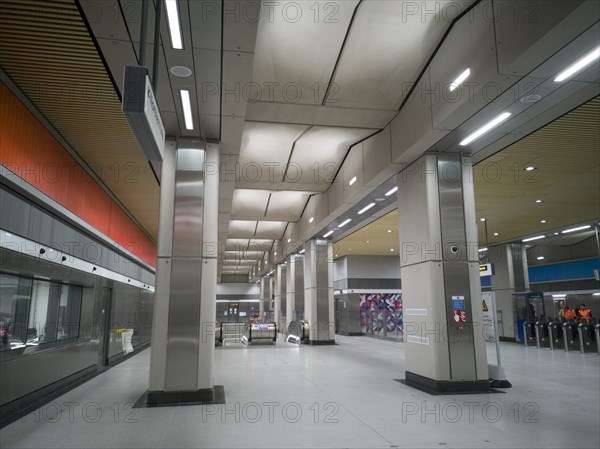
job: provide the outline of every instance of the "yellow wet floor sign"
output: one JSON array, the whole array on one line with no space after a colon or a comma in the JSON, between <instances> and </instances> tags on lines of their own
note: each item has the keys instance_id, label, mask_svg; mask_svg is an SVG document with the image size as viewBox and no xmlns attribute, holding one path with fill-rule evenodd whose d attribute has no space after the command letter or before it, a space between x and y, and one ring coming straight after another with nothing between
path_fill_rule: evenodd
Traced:
<instances>
[{"instance_id":1,"label":"yellow wet floor sign","mask_svg":"<svg viewBox=\"0 0 600 449\"><path fill-rule=\"evenodd\" d=\"M488 307L485 301L486 300L482 300L483 312L488 312Z\"/></svg>"}]
</instances>

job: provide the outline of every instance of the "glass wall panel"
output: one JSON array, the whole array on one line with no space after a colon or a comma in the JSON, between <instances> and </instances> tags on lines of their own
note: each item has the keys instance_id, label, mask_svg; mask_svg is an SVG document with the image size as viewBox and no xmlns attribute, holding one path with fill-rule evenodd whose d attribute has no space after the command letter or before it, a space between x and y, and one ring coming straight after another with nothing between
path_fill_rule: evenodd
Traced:
<instances>
[{"instance_id":1,"label":"glass wall panel","mask_svg":"<svg viewBox=\"0 0 600 449\"><path fill-rule=\"evenodd\" d=\"M32 280L15 276L0 273L0 350L2 351L24 347L28 339L27 325L28 321L29 305L32 287Z\"/></svg>"}]
</instances>

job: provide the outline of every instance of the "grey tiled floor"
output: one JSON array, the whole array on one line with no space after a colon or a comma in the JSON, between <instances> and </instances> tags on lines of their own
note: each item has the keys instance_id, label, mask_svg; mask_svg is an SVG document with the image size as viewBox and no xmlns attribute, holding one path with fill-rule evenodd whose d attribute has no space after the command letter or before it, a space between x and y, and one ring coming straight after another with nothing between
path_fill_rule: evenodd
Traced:
<instances>
[{"instance_id":1,"label":"grey tiled floor","mask_svg":"<svg viewBox=\"0 0 600 449\"><path fill-rule=\"evenodd\" d=\"M431 396L393 381L404 376L404 344L359 337L337 337L337 346L303 347L280 342L275 346L242 347L234 345L216 350L215 383L225 385L227 405L223 406L195 406L131 410L131 406L147 388L149 354L147 350L104 373L1 431L0 444L3 448L344 448L600 448L600 356L524 347L513 344L502 344L503 358L509 379L514 385L506 394ZM489 359L494 361L494 347L488 346Z\"/></svg>"}]
</instances>

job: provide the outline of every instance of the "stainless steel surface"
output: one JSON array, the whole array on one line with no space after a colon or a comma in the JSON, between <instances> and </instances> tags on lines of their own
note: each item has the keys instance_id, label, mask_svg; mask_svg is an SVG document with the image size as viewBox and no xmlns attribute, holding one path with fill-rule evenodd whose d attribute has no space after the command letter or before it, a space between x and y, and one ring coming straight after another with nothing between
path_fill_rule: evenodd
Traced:
<instances>
[{"instance_id":1,"label":"stainless steel surface","mask_svg":"<svg viewBox=\"0 0 600 449\"><path fill-rule=\"evenodd\" d=\"M438 156L437 168L442 239L442 249L445 295L445 300L451 375L451 380L476 380L477 376L473 341L474 335L469 274L467 261L469 248L465 233L465 220L463 204L462 177L462 167L460 158L456 156L445 156ZM453 295L464 298L464 310L466 314L466 322L461 326L457 326L453 317L452 300Z\"/></svg>"},{"instance_id":2,"label":"stainless steel surface","mask_svg":"<svg viewBox=\"0 0 600 449\"><path fill-rule=\"evenodd\" d=\"M204 156L204 151L200 149L186 149L178 148L177 153L177 159L174 216L173 245L173 257L202 257L202 219L204 188L204 174L203 170Z\"/></svg>"},{"instance_id":3,"label":"stainless steel surface","mask_svg":"<svg viewBox=\"0 0 600 449\"><path fill-rule=\"evenodd\" d=\"M316 278L315 282L316 292L316 323L311 323L312 325L317 324L317 331L314 339L319 340L329 340L334 339L335 332L334 323L330 323L329 312L329 295L333 285L329 286L329 274L331 267L328 251L328 245L326 242L322 243L316 242L315 247L314 262L316 266Z\"/></svg>"},{"instance_id":4,"label":"stainless steel surface","mask_svg":"<svg viewBox=\"0 0 600 449\"><path fill-rule=\"evenodd\" d=\"M197 385L200 320L200 311L201 279L202 263L201 259L174 259L172 260L171 275L171 287L169 307L167 353L166 363L165 390L195 390Z\"/></svg>"}]
</instances>

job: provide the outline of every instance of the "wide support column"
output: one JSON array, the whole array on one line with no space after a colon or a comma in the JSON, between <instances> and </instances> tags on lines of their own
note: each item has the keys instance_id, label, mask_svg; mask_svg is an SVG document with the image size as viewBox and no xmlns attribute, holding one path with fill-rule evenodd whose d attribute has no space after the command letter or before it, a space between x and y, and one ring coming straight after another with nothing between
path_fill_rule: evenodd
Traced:
<instances>
[{"instance_id":1,"label":"wide support column","mask_svg":"<svg viewBox=\"0 0 600 449\"><path fill-rule=\"evenodd\" d=\"M263 276L261 276L260 281L260 291L259 298L260 296L259 309L259 320L263 320L265 316L265 304L268 286L267 288L267 277Z\"/></svg>"},{"instance_id":2,"label":"wide support column","mask_svg":"<svg viewBox=\"0 0 600 449\"><path fill-rule=\"evenodd\" d=\"M291 322L295 321L296 317L295 294L295 287L296 283L295 281L296 273L295 255L291 255L288 260L286 272L286 318L285 329L286 333Z\"/></svg>"},{"instance_id":3,"label":"wide support column","mask_svg":"<svg viewBox=\"0 0 600 449\"><path fill-rule=\"evenodd\" d=\"M285 284L285 267L279 263L275 268L274 287L274 321L277 325L278 331L281 331L282 323L281 315L282 303L282 291Z\"/></svg>"},{"instance_id":4,"label":"wide support column","mask_svg":"<svg viewBox=\"0 0 600 449\"><path fill-rule=\"evenodd\" d=\"M222 386L213 386L214 342L216 300L218 208L219 182L218 174L219 150L218 145L207 145L203 142L190 142L177 146L173 140L166 143L161 175L158 248L156 285L150 368L150 389L139 402L140 406L170 406L183 404L224 403L224 394Z\"/></svg>"},{"instance_id":5,"label":"wide support column","mask_svg":"<svg viewBox=\"0 0 600 449\"><path fill-rule=\"evenodd\" d=\"M427 154L398 175L398 192L399 224L404 315L406 383L417 388L435 392L472 392L489 390L488 370L482 326L483 322L481 300L477 235L471 159L449 154L445 155Z\"/></svg>"},{"instance_id":6,"label":"wide support column","mask_svg":"<svg viewBox=\"0 0 600 449\"><path fill-rule=\"evenodd\" d=\"M493 273L491 277L491 283L492 289L495 293L496 307L499 313L501 323L500 330L500 336L505 338L516 339L517 335L515 308L513 297L514 292L522 292L529 291L530 287L529 283L527 257L525 245L521 243L493 246L488 249L488 259L493 265Z\"/></svg>"},{"instance_id":7,"label":"wide support column","mask_svg":"<svg viewBox=\"0 0 600 449\"><path fill-rule=\"evenodd\" d=\"M304 269L305 318L309 323L309 343L316 345L335 344L335 328L333 284L333 250L331 241L319 240L310 240L305 244Z\"/></svg>"}]
</instances>

